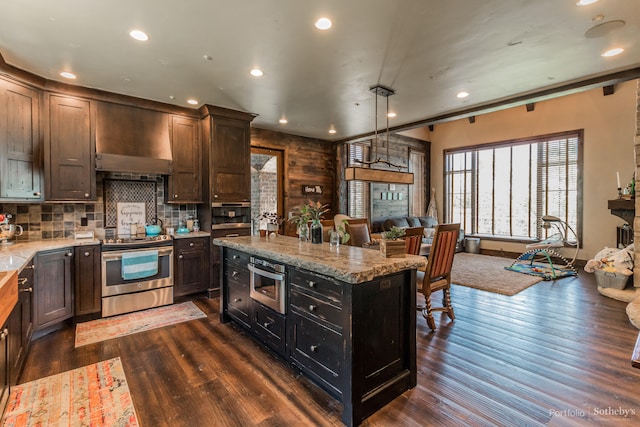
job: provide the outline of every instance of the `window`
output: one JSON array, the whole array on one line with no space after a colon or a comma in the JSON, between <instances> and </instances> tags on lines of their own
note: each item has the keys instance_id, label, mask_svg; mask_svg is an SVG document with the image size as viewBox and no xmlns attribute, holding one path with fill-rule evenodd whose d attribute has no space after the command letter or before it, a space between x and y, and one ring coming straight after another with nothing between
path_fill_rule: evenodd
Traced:
<instances>
[{"instance_id":1,"label":"window","mask_svg":"<svg viewBox=\"0 0 640 427\"><path fill-rule=\"evenodd\" d=\"M413 151L410 151L409 156L409 169L414 175L414 184L409 186L410 196L410 208L409 210L410 216L417 216L415 217L425 216L427 207L425 182L426 166L426 158L425 153Z\"/></svg>"},{"instance_id":2,"label":"window","mask_svg":"<svg viewBox=\"0 0 640 427\"><path fill-rule=\"evenodd\" d=\"M538 240L547 237L539 219L546 214L561 218L577 231L579 240L581 240L582 204L582 157L583 131L579 130L557 134L445 151L445 216L448 222L459 222L466 233L499 238L513 238Z\"/></svg>"},{"instance_id":3,"label":"window","mask_svg":"<svg viewBox=\"0 0 640 427\"><path fill-rule=\"evenodd\" d=\"M355 218L364 218L368 217L369 195L369 185L367 182L359 181L348 181L348 216ZM357 160L363 161L368 160L369 150L369 146L359 143L348 144L348 166L362 166L362 164L357 162Z\"/></svg>"}]
</instances>

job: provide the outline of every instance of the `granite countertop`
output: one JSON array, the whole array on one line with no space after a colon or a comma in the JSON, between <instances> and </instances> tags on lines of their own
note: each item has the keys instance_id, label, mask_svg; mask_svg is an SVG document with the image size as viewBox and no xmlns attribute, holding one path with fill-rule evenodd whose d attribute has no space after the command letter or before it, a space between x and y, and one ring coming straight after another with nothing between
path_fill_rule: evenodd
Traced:
<instances>
[{"instance_id":1,"label":"granite countertop","mask_svg":"<svg viewBox=\"0 0 640 427\"><path fill-rule=\"evenodd\" d=\"M11 256L15 264L11 264L11 269L15 269L21 271L36 254L37 252L70 247L91 245L100 244L100 240L96 239L85 239L62 238L58 239L52 239L33 241L17 242L10 245L0 245L0 264L2 264Z\"/></svg>"},{"instance_id":2,"label":"granite countertop","mask_svg":"<svg viewBox=\"0 0 640 427\"><path fill-rule=\"evenodd\" d=\"M407 255L402 258L386 258L377 250L341 245L337 247L332 247L327 243L319 244L303 243L297 238L282 236L270 237L247 236L228 238L214 238L213 243L217 245L235 249L254 255L261 256L293 266L299 267L353 284L368 282L378 277L409 269L413 269L426 266L426 260L423 256Z\"/></svg>"}]
</instances>

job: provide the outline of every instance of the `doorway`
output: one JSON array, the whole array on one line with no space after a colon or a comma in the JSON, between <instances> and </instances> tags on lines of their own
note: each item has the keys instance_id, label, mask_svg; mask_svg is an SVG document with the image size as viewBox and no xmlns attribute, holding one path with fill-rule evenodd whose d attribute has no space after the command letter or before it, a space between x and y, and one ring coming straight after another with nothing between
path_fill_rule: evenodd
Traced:
<instances>
[{"instance_id":1,"label":"doorway","mask_svg":"<svg viewBox=\"0 0 640 427\"><path fill-rule=\"evenodd\" d=\"M253 223L253 234L258 234L258 229L266 229L269 222L277 221L280 226L282 222L281 219L284 218L284 151L265 148L251 147L251 204Z\"/></svg>"}]
</instances>

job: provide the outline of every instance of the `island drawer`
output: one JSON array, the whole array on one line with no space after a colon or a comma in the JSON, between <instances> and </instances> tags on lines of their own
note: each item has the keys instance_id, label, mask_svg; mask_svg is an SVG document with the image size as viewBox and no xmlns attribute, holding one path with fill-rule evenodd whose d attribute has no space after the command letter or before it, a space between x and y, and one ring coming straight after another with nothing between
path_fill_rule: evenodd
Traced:
<instances>
[{"instance_id":1,"label":"island drawer","mask_svg":"<svg viewBox=\"0 0 640 427\"><path fill-rule=\"evenodd\" d=\"M224 260L225 264L231 265L239 267L242 267L246 269L250 259L250 255L246 253L237 251L233 249L225 248L224 253Z\"/></svg>"},{"instance_id":2,"label":"island drawer","mask_svg":"<svg viewBox=\"0 0 640 427\"><path fill-rule=\"evenodd\" d=\"M254 332L262 342L281 356L285 357L286 351L286 325L285 316L278 313L266 307L259 303L255 302L253 304Z\"/></svg>"},{"instance_id":3,"label":"island drawer","mask_svg":"<svg viewBox=\"0 0 640 427\"><path fill-rule=\"evenodd\" d=\"M340 330L342 329L342 310L341 305L337 304L333 301L320 299L317 294L301 292L298 287L292 287L290 291L290 305L302 313L314 319L329 322Z\"/></svg>"},{"instance_id":4,"label":"island drawer","mask_svg":"<svg viewBox=\"0 0 640 427\"><path fill-rule=\"evenodd\" d=\"M241 283L234 283L228 282L226 296L228 313L244 323L248 326L250 321L250 316L251 300L249 294L249 287L248 283L243 284Z\"/></svg>"},{"instance_id":5,"label":"island drawer","mask_svg":"<svg viewBox=\"0 0 640 427\"><path fill-rule=\"evenodd\" d=\"M208 245L209 241L209 237L194 237L196 238L180 239L174 239L174 246L176 251L197 250L204 250Z\"/></svg>"},{"instance_id":6,"label":"island drawer","mask_svg":"<svg viewBox=\"0 0 640 427\"><path fill-rule=\"evenodd\" d=\"M343 357L343 336L338 333L292 311L290 318L291 322L291 360L298 366L320 380L333 395L340 397L340 378L342 371Z\"/></svg>"},{"instance_id":7,"label":"island drawer","mask_svg":"<svg viewBox=\"0 0 640 427\"><path fill-rule=\"evenodd\" d=\"M295 268L290 269L289 278L291 289L296 289L303 293L316 294L326 297L334 303L341 306L343 294L343 285L331 278L308 271Z\"/></svg>"}]
</instances>

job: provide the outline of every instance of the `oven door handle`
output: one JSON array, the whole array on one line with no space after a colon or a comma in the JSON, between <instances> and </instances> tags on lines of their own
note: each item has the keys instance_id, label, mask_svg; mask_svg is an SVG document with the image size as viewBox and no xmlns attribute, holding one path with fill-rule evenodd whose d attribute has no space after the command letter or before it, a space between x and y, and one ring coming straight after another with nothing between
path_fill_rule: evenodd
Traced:
<instances>
[{"instance_id":1,"label":"oven door handle","mask_svg":"<svg viewBox=\"0 0 640 427\"><path fill-rule=\"evenodd\" d=\"M261 269L256 267L252 264L247 264L248 268L252 273L278 281L284 281L285 279L284 274L282 273L274 273L267 271Z\"/></svg>"},{"instance_id":2,"label":"oven door handle","mask_svg":"<svg viewBox=\"0 0 640 427\"><path fill-rule=\"evenodd\" d=\"M102 261L112 261L121 260L123 251L119 250L112 251L102 252ZM165 247L163 248L158 248L158 256L164 256L171 255L173 251L173 247ZM129 250L126 252L133 251L139 251L150 250L153 248L139 248L141 249Z\"/></svg>"}]
</instances>

